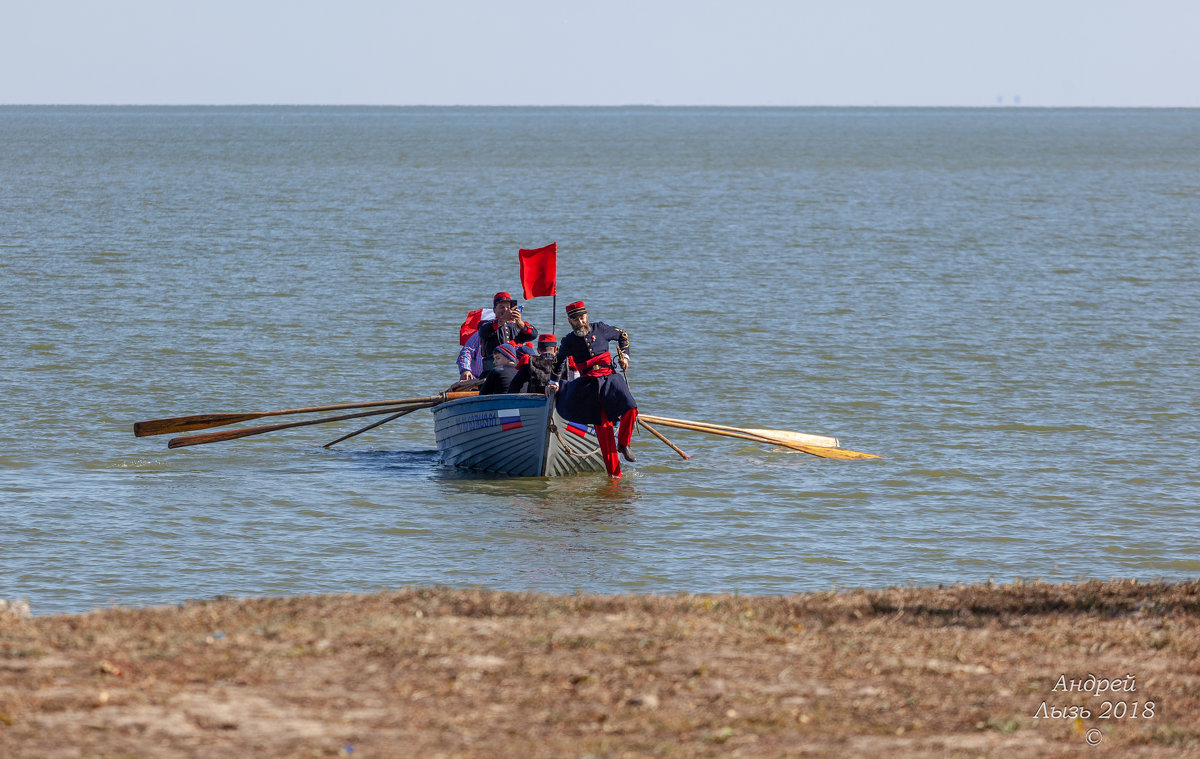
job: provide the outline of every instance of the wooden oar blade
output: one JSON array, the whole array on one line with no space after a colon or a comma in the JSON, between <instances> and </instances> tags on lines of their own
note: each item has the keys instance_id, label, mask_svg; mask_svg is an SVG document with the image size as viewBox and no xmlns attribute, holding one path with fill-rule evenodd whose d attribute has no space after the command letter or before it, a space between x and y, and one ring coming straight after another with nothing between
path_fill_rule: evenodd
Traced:
<instances>
[{"instance_id":1,"label":"wooden oar blade","mask_svg":"<svg viewBox=\"0 0 1200 759\"><path fill-rule=\"evenodd\" d=\"M214 427L228 425L261 418L265 414L259 413L220 413L216 414L204 414L135 422L134 427L134 434L138 437L187 432Z\"/></svg>"},{"instance_id":2,"label":"wooden oar blade","mask_svg":"<svg viewBox=\"0 0 1200 759\"><path fill-rule=\"evenodd\" d=\"M650 421L663 424L676 423L690 425L689 429L702 427L710 429L716 434L720 431L762 435L770 437L777 437L801 444L825 447L840 447L840 442L834 437L782 430L755 428L740 428L710 423L651 416Z\"/></svg>"},{"instance_id":3,"label":"wooden oar blade","mask_svg":"<svg viewBox=\"0 0 1200 759\"><path fill-rule=\"evenodd\" d=\"M855 460L881 458L877 455L859 452L834 446L811 445L798 442L789 435L765 434L774 431L745 429L642 414L638 417L656 424L764 443L782 446L824 458Z\"/></svg>"},{"instance_id":4,"label":"wooden oar blade","mask_svg":"<svg viewBox=\"0 0 1200 759\"><path fill-rule=\"evenodd\" d=\"M769 437L774 437L800 444L836 448L840 448L840 441L833 437L804 433L781 430L754 428L747 428L745 431L751 434L757 434Z\"/></svg>"},{"instance_id":5,"label":"wooden oar blade","mask_svg":"<svg viewBox=\"0 0 1200 759\"><path fill-rule=\"evenodd\" d=\"M882 458L878 455L854 451L850 449L792 444L782 440L775 440L777 444L823 458L850 460L860 460ZM768 438L762 442L771 442Z\"/></svg>"},{"instance_id":6,"label":"wooden oar blade","mask_svg":"<svg viewBox=\"0 0 1200 759\"><path fill-rule=\"evenodd\" d=\"M294 425L288 424L277 424L216 433L211 433L174 438L168 441L168 448L173 449L183 447L231 440L287 428Z\"/></svg>"},{"instance_id":7,"label":"wooden oar blade","mask_svg":"<svg viewBox=\"0 0 1200 759\"><path fill-rule=\"evenodd\" d=\"M880 458L878 455L859 452L843 448L838 445L833 446L807 443L805 438L811 437L797 432L795 437L769 430L756 430L748 429L744 432L757 438L762 442L767 442L801 451L824 458L847 459L845 460Z\"/></svg>"}]
</instances>

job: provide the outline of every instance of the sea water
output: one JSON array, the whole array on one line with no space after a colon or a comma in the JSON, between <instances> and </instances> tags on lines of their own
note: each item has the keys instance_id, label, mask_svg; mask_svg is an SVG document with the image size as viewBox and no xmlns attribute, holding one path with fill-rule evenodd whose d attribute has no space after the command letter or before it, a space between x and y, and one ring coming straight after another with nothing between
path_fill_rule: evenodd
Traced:
<instances>
[{"instance_id":1,"label":"sea water","mask_svg":"<svg viewBox=\"0 0 1200 759\"><path fill-rule=\"evenodd\" d=\"M835 588L1031 579L1185 578L1200 574L1200 110L148 107L0 107L0 500L0 598L28 598L36 614L217 597L359 592L417 584L556 592L781 594ZM691 460L640 432L623 478L508 479L466 474L439 465L429 412L415 413L325 450L321 445L373 420L310 426L234 441L168 451L165 437L133 438L134 421L202 412L259 411L438 394L454 379L459 324L501 289L520 294L517 249L558 242L558 298L524 300L527 318L544 331L565 331L564 304L582 298L592 315L631 334L630 385L644 413L722 424L826 434L883 459L843 462L719 436L662 428Z\"/></svg>"}]
</instances>

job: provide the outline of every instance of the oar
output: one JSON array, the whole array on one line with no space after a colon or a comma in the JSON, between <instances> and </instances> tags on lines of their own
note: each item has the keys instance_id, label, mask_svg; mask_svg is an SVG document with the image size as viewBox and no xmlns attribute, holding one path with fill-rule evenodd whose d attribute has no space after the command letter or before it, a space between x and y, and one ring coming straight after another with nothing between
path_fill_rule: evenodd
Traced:
<instances>
[{"instance_id":1,"label":"oar","mask_svg":"<svg viewBox=\"0 0 1200 759\"><path fill-rule=\"evenodd\" d=\"M408 414L421 409L430 407L438 404L421 404L416 406L402 410L382 420L373 423L341 437L324 445L323 448L327 449L336 444L362 433L370 430Z\"/></svg>"},{"instance_id":2,"label":"oar","mask_svg":"<svg viewBox=\"0 0 1200 759\"><path fill-rule=\"evenodd\" d=\"M134 433L137 437L164 434L171 434L228 425L270 416L323 412L359 408L402 405L455 399L474 394L467 392L460 393L450 392L434 396L384 401L348 403L314 407L262 412L203 414L137 422L134 426Z\"/></svg>"},{"instance_id":3,"label":"oar","mask_svg":"<svg viewBox=\"0 0 1200 759\"><path fill-rule=\"evenodd\" d=\"M779 437L766 436L737 428L721 428L706 424L646 415L638 415L653 423L679 428L782 446L824 458L847 459L864 459L881 458L876 455L854 451L837 447L819 446L798 443Z\"/></svg>"},{"instance_id":4,"label":"oar","mask_svg":"<svg viewBox=\"0 0 1200 759\"><path fill-rule=\"evenodd\" d=\"M699 422L661 417L659 423L674 422L680 422L722 431L737 432L757 435L765 437L781 438L794 443L824 447L840 447L839 441L833 437L782 430L755 428L740 428L704 422Z\"/></svg>"},{"instance_id":5,"label":"oar","mask_svg":"<svg viewBox=\"0 0 1200 759\"><path fill-rule=\"evenodd\" d=\"M296 422L245 428L230 431L211 433L174 438L169 441L168 447L172 449L180 447L226 441L296 427L340 421L367 416L391 413L395 413L398 409L392 407L379 410L374 410L350 414ZM414 410L431 406L437 403L414 404ZM404 411L409 409L399 409Z\"/></svg>"},{"instance_id":6,"label":"oar","mask_svg":"<svg viewBox=\"0 0 1200 759\"><path fill-rule=\"evenodd\" d=\"M685 460L692 458L674 444L658 431L647 423L639 416L637 420L638 424L667 445L671 448Z\"/></svg>"}]
</instances>

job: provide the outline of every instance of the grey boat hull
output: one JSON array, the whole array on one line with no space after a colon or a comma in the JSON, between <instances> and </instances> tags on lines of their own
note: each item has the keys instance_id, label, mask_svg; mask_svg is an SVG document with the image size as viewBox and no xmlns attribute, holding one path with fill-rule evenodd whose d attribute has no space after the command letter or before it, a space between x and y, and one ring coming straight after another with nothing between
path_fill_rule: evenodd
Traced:
<instances>
[{"instance_id":1,"label":"grey boat hull","mask_svg":"<svg viewBox=\"0 0 1200 759\"><path fill-rule=\"evenodd\" d=\"M521 394L503 394L463 398L438 405L433 409L437 445L443 464L469 470L514 476L558 476L606 471L594 430L568 423L554 411L553 402L541 395Z\"/></svg>"}]
</instances>

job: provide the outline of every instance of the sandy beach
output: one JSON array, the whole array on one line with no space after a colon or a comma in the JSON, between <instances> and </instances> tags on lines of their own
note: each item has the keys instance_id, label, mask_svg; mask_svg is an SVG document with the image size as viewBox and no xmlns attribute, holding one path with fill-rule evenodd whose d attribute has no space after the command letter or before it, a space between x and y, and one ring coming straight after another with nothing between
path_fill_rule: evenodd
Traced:
<instances>
[{"instance_id":1,"label":"sandy beach","mask_svg":"<svg viewBox=\"0 0 1200 759\"><path fill-rule=\"evenodd\" d=\"M777 597L701 596L551 596L471 590L409 589L370 595L218 600L142 609L112 608L79 615L27 616L19 607L0 612L0 757L660 757L709 756L782 757L857 756L1039 757L1060 756L1180 757L1200 755L1200 582L1146 583L1127 581L844 591Z\"/></svg>"}]
</instances>

